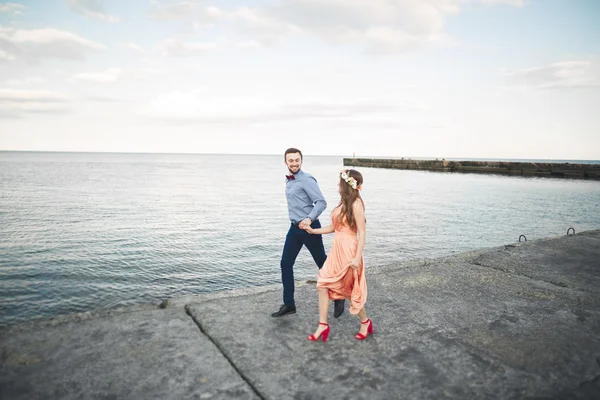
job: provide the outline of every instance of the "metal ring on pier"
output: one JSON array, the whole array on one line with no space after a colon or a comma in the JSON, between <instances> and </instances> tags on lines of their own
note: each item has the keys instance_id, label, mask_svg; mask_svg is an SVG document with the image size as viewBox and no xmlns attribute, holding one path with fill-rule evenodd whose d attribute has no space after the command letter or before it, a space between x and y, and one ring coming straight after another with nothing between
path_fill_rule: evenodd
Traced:
<instances>
[{"instance_id":1,"label":"metal ring on pier","mask_svg":"<svg viewBox=\"0 0 600 400\"><path fill-rule=\"evenodd\" d=\"M527 239L525 235L520 235L519 238L519 242L521 242L521 238L524 238L526 243Z\"/></svg>"},{"instance_id":2,"label":"metal ring on pier","mask_svg":"<svg viewBox=\"0 0 600 400\"><path fill-rule=\"evenodd\" d=\"M571 228L568 228L567 233L568 236L569 234L569 233L572 229L573 233L574 236L575 233L575 229L573 227L569 227Z\"/></svg>"}]
</instances>

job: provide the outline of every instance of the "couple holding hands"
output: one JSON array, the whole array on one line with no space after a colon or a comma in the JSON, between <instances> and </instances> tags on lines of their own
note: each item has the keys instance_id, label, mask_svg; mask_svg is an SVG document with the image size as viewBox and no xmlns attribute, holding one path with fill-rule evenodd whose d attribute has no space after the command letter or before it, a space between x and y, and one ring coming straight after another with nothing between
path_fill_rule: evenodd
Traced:
<instances>
[{"instance_id":1,"label":"couple holding hands","mask_svg":"<svg viewBox=\"0 0 600 400\"><path fill-rule=\"evenodd\" d=\"M319 324L315 332L308 336L308 340L316 341L320 339L325 342L329 336L328 313L330 300L335 300L334 317L339 317L344 311L345 298L350 300L349 312L354 315L358 314L361 322L359 332L354 336L358 340L366 339L368 335L373 333L373 324L367 316L364 306L367 296L367 290L363 259L363 254L365 243L366 223L364 205L360 192L364 177L354 169L340 171L338 187L341 198L339 203L331 213L332 223L322 228L318 218L326 208L327 204L315 178L301 169L303 159L302 152L295 148L288 148L284 154L284 159L290 175L286 175L286 195L291 226L286 236L281 262L281 268L283 288L283 304L277 312L273 313L271 317L280 317L295 313L293 265L302 247L306 246L320 270L317 281L317 288L319 295ZM334 233L332 246L328 256L325 252L322 235Z\"/></svg>"}]
</instances>

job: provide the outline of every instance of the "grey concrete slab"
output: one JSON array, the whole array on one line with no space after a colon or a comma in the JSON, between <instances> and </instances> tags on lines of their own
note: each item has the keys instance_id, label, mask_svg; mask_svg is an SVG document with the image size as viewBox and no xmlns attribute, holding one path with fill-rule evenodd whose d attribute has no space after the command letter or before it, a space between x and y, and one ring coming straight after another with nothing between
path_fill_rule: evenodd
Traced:
<instances>
[{"instance_id":1,"label":"grey concrete slab","mask_svg":"<svg viewBox=\"0 0 600 400\"><path fill-rule=\"evenodd\" d=\"M374 306L371 316L374 322L375 335L362 343L352 338L358 330L358 320L346 314L339 319L330 321L332 332L327 343L306 341L306 336L315 330L317 305L315 289L306 287L298 290L298 314L272 320L268 313L277 303L279 295L263 294L251 300L244 298L230 298L190 305L190 310L206 332L232 360L240 371L265 399L388 399L392 398L423 399L455 398L462 399L520 398L531 387L543 388L544 383L541 378L506 366L466 344L424 326L385 306L386 312ZM386 293L373 294L373 302L381 304Z\"/></svg>"},{"instance_id":2,"label":"grey concrete slab","mask_svg":"<svg viewBox=\"0 0 600 400\"><path fill-rule=\"evenodd\" d=\"M402 306L407 318L418 322L431 330L438 330L447 336L468 344L501 360L503 364L540 376L549 384L553 384L555 373L562 377L556 382L558 387L565 384L576 384L600 373L600 369L595 359L600 356L600 301L588 293L555 286L548 283L446 258L445 263L387 273L380 285L390 293L395 289L398 303L410 306Z\"/></svg>"},{"instance_id":3,"label":"grey concrete slab","mask_svg":"<svg viewBox=\"0 0 600 400\"><path fill-rule=\"evenodd\" d=\"M592 230L590 231L586 231L578 233L577 235L580 236L594 237L595 238L600 239L600 230Z\"/></svg>"},{"instance_id":4,"label":"grey concrete slab","mask_svg":"<svg viewBox=\"0 0 600 400\"><path fill-rule=\"evenodd\" d=\"M369 297L367 311L374 322L376 334L365 342L358 342L352 338L358 328L357 318L345 314L338 320L330 318L332 332L327 343L310 343L304 338L315 329L317 320L317 295L313 285L298 286L296 296L298 314L272 320L269 314L279 306L280 291L189 304L188 309L200 325L265 399L310 398L388 399L487 398L501 399L544 398L595 398L600 391L600 334L600 306L597 298L586 291L574 290L501 270L465 262L471 255L436 260L409 263L410 267L399 265L368 272ZM581 246L572 242L563 251Z\"/></svg>"},{"instance_id":5,"label":"grey concrete slab","mask_svg":"<svg viewBox=\"0 0 600 400\"><path fill-rule=\"evenodd\" d=\"M235 398L252 399L258 397L216 348L201 332L183 308L162 310L158 309L116 314L84 320L75 317L71 322L28 324L0 330L0 398L9 400L56 399L225 399Z\"/></svg>"},{"instance_id":6,"label":"grey concrete slab","mask_svg":"<svg viewBox=\"0 0 600 400\"><path fill-rule=\"evenodd\" d=\"M600 296L600 231L593 231L586 234L581 234L509 245L494 251L489 251L472 258L470 262L480 265L497 268L545 281L561 286L587 291Z\"/></svg>"}]
</instances>

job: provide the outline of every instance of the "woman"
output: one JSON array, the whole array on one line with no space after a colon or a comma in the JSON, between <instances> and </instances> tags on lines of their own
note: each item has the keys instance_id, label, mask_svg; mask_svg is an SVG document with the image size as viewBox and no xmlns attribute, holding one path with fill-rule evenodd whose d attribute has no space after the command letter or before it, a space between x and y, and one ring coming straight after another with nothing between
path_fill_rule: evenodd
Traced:
<instances>
[{"instance_id":1,"label":"woman","mask_svg":"<svg viewBox=\"0 0 600 400\"><path fill-rule=\"evenodd\" d=\"M319 273L317 283L317 288L319 295L319 325L314 334L308 336L308 340L317 341L320 337L324 343L327 339L330 331L328 323L328 313L330 300L350 299L350 313L354 315L358 314L361 322L360 329L355 338L359 340L367 339L368 334L373 334L373 324L367 316L364 306L367 296L367 291L363 260L363 252L365 244L366 224L363 201L360 194L363 177L357 170L341 170L338 186L341 197L340 204L331 212L332 224L319 229L306 228L307 232L311 234L325 234L335 232L331 249L324 264Z\"/></svg>"}]
</instances>

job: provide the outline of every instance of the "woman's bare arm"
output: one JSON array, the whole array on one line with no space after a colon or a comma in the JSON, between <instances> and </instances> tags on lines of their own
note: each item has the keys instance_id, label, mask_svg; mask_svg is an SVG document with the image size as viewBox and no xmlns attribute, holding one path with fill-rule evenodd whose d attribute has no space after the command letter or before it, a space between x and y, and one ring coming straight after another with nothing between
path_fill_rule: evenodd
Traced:
<instances>
[{"instance_id":1,"label":"woman's bare arm","mask_svg":"<svg viewBox=\"0 0 600 400\"><path fill-rule=\"evenodd\" d=\"M366 222L363 204L360 200L356 200L353 205L353 212L356 223L358 236L358 244L356 254L354 259L350 260L348 264L353 268L357 268L360 264L363 254L365 245L366 237Z\"/></svg>"},{"instance_id":2,"label":"woman's bare arm","mask_svg":"<svg viewBox=\"0 0 600 400\"><path fill-rule=\"evenodd\" d=\"M326 234L333 233L335 230L333 224L331 224L329 225L321 228L315 229L309 227L305 230L310 234Z\"/></svg>"}]
</instances>

